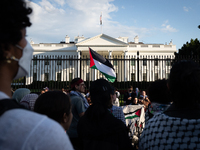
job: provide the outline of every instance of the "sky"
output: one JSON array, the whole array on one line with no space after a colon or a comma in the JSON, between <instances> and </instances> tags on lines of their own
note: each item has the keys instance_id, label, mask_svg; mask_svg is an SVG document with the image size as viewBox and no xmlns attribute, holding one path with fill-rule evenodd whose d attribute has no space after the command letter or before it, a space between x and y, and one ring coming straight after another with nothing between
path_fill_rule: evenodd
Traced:
<instances>
[{"instance_id":1,"label":"sky","mask_svg":"<svg viewBox=\"0 0 200 150\"><path fill-rule=\"evenodd\" d=\"M192 39L200 39L200 30L197 25L200 25L200 0L32 0L27 4L34 10L30 17L32 24L31 28L27 28L27 40L32 40L35 44L42 43L59 43L65 40L66 35L70 36L70 41L74 41L74 37L83 35L86 38L90 38L98 35L102 33L114 38L123 37L129 37L129 42L133 42L135 36L139 36L139 42L142 42L146 44L169 44L171 39L177 50L181 48L184 44ZM100 24L100 16L102 13L102 27Z\"/></svg>"}]
</instances>

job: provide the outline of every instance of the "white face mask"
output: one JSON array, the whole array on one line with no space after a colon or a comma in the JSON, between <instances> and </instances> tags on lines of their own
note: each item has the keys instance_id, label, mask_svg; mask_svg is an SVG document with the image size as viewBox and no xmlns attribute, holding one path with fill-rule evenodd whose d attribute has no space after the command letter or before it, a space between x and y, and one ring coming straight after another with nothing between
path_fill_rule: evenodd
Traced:
<instances>
[{"instance_id":1,"label":"white face mask","mask_svg":"<svg viewBox=\"0 0 200 150\"><path fill-rule=\"evenodd\" d=\"M20 59L12 58L12 57L10 58L16 61L18 61L18 64L19 66L17 74L14 78L14 79L18 79L27 75L28 75L28 74L30 70L30 64L32 59L33 51L34 51L32 47L28 41L27 42L27 43L25 47L23 48L18 45L15 46L22 50L23 53L21 58Z\"/></svg>"}]
</instances>

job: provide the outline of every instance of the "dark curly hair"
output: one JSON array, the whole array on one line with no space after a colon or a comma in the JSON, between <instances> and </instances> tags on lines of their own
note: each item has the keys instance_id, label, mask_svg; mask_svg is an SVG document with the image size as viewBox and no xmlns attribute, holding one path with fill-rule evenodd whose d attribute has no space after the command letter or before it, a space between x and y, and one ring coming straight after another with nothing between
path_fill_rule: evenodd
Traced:
<instances>
[{"instance_id":1,"label":"dark curly hair","mask_svg":"<svg viewBox=\"0 0 200 150\"><path fill-rule=\"evenodd\" d=\"M147 94L151 102L155 102L163 104L169 104L171 101L168 87L167 86L168 81L165 79L159 80L161 79L157 80L156 81L151 83L149 87L148 86Z\"/></svg>"},{"instance_id":2,"label":"dark curly hair","mask_svg":"<svg viewBox=\"0 0 200 150\"><path fill-rule=\"evenodd\" d=\"M0 61L4 60L4 51L9 49L10 44L11 45L15 45L20 41L22 37L21 30L24 28L31 26L31 23L29 19L28 15L32 13L32 9L26 6L27 5L25 1L23 0L0 0L0 21L1 19L0 28Z\"/></svg>"},{"instance_id":3,"label":"dark curly hair","mask_svg":"<svg viewBox=\"0 0 200 150\"><path fill-rule=\"evenodd\" d=\"M100 121L108 112L108 108L112 105L111 101L111 97L110 94L114 94L113 88L112 87L108 81L104 79L97 79L91 83L90 89L90 93L92 104L86 111L85 114L88 118L88 119L93 121L96 122Z\"/></svg>"},{"instance_id":4,"label":"dark curly hair","mask_svg":"<svg viewBox=\"0 0 200 150\"><path fill-rule=\"evenodd\" d=\"M173 65L170 73L169 84L170 93L174 103L179 107L192 107L196 105L199 103L200 87L200 68L198 64L193 61L189 60L183 60L178 62Z\"/></svg>"},{"instance_id":5,"label":"dark curly hair","mask_svg":"<svg viewBox=\"0 0 200 150\"><path fill-rule=\"evenodd\" d=\"M65 112L67 116L69 116L71 111L71 104L70 97L62 92L63 91L49 91L39 96L35 103L34 110L35 112L46 115L50 118L60 123L62 122L63 115Z\"/></svg>"}]
</instances>

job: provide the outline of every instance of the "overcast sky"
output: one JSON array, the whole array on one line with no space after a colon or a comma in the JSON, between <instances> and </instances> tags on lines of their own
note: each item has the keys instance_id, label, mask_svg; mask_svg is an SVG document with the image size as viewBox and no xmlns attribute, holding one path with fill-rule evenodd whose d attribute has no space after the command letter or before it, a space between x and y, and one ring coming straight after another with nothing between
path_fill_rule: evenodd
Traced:
<instances>
[{"instance_id":1,"label":"overcast sky","mask_svg":"<svg viewBox=\"0 0 200 150\"><path fill-rule=\"evenodd\" d=\"M134 38L137 34L140 42L149 43L168 44L172 39L173 44L177 46L177 50L181 48L186 42L196 38L200 39L200 29L198 29L198 25L200 25L200 0L32 0L29 5L33 10L31 17L32 26L27 29L27 38L28 40L32 39L35 43L58 43L65 39L66 34L70 37L70 41L73 41L75 36L83 36L87 38L101 34L100 16L102 12L102 32L105 34L115 38L122 37L129 37L129 41L134 41Z\"/></svg>"}]
</instances>

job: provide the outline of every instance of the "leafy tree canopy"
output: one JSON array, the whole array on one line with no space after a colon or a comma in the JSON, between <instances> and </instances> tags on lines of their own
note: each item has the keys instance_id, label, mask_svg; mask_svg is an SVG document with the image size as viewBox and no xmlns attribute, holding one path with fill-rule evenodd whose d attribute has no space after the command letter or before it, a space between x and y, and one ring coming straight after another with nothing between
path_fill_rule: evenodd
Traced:
<instances>
[{"instance_id":1,"label":"leafy tree canopy","mask_svg":"<svg viewBox=\"0 0 200 150\"><path fill-rule=\"evenodd\" d=\"M183 45L181 49L179 49L179 52L174 54L177 56L178 55L196 55L200 56L200 42L197 38L195 39L191 39L190 42L185 42L187 43Z\"/></svg>"}]
</instances>

